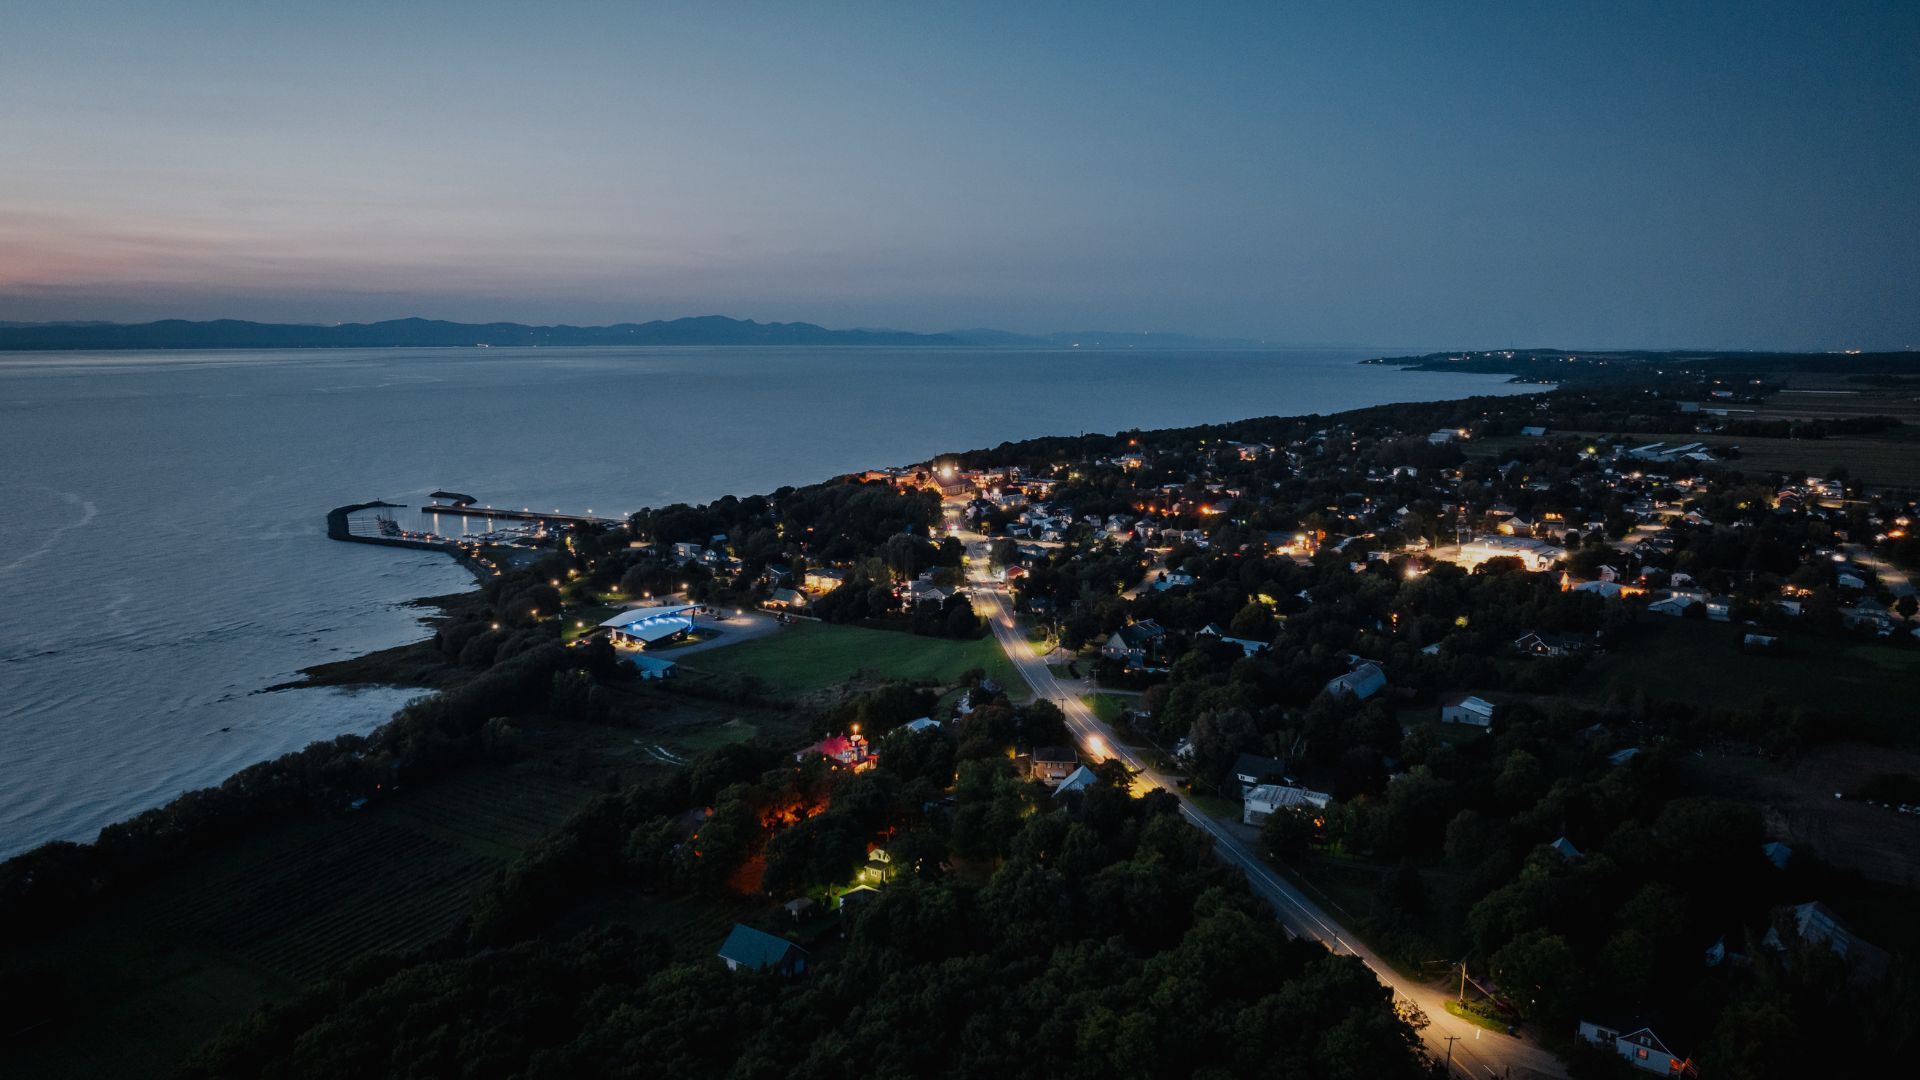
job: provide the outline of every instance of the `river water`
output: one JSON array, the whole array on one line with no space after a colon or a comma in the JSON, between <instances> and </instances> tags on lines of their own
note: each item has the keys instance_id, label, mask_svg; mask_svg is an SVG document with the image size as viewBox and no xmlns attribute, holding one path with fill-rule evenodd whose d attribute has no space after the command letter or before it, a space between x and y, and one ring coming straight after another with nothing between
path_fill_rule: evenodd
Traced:
<instances>
[{"instance_id":1,"label":"river water","mask_svg":"<svg viewBox=\"0 0 1920 1080\"><path fill-rule=\"evenodd\" d=\"M372 729L411 695L408 691L310 689L257 694L307 666L401 643L420 634L412 598L468 588L472 579L443 556L326 541L323 516L332 506L378 498L416 506L436 487L471 493L486 503L618 516L641 506L762 492L850 471L1045 434L1159 427L1516 391L1498 378L1356 366L1363 353L664 348L275 351L0 354L0 858L52 839L90 839L100 827L316 739Z\"/></svg>"}]
</instances>

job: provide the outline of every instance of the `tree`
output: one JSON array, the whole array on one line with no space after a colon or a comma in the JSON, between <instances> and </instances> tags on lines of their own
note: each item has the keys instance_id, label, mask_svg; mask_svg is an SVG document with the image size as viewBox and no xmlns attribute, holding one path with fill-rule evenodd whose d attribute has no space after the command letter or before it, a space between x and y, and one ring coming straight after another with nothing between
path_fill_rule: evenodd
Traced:
<instances>
[{"instance_id":1,"label":"tree","mask_svg":"<svg viewBox=\"0 0 1920 1080\"><path fill-rule=\"evenodd\" d=\"M1530 1020L1563 1019L1570 1015L1578 996L1579 964L1571 948L1561 936L1545 930L1533 930L1516 937L1493 955L1492 970L1507 998Z\"/></svg>"},{"instance_id":2,"label":"tree","mask_svg":"<svg viewBox=\"0 0 1920 1080\"><path fill-rule=\"evenodd\" d=\"M1251 717L1241 708L1205 711L1194 721L1190 733L1195 773L1215 783L1225 784L1231 778L1227 775L1238 755L1246 750L1258 733Z\"/></svg>"},{"instance_id":3,"label":"tree","mask_svg":"<svg viewBox=\"0 0 1920 1080\"><path fill-rule=\"evenodd\" d=\"M1312 812L1300 807L1281 807L1272 814L1262 830L1262 840L1269 851L1279 858L1297 858L1307 854L1312 843L1317 839L1319 830Z\"/></svg>"}]
</instances>

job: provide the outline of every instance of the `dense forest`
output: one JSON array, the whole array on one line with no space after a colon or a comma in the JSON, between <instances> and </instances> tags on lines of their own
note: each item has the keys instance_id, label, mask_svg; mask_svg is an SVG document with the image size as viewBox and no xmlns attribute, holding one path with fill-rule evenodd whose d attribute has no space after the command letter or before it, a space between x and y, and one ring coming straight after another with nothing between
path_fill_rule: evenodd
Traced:
<instances>
[{"instance_id":1,"label":"dense forest","mask_svg":"<svg viewBox=\"0 0 1920 1080\"><path fill-rule=\"evenodd\" d=\"M514 868L479 902L464 934L422 957L371 962L217 1038L183 1069L182 1077L352 1077L373 1075L750 1077L1191 1075L1374 1078L1422 1075L1413 1032L1389 1007L1388 993L1358 961L1288 938L1240 876L1218 864L1204 835L1181 822L1170 796L1129 797L1123 770L1106 770L1091 788L1057 799L982 738L973 757L958 761L942 732L898 733L883 740L881 767L858 775L813 764L775 765L745 747L710 756L656 784L603 799ZM812 969L802 978L728 971L707 952L615 926L556 940L540 935L548 919L594 889L703 894L739 889L743 870L758 871L775 898L840 881L883 840L902 876L862 908L814 916ZM711 805L692 834L680 824L685 809Z\"/></svg>"}]
</instances>

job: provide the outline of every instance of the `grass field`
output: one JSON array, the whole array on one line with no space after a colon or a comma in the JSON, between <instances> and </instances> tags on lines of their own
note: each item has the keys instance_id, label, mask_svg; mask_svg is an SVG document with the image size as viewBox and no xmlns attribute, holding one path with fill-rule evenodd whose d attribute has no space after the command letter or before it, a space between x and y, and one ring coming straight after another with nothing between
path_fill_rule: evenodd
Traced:
<instances>
[{"instance_id":1,"label":"grass field","mask_svg":"<svg viewBox=\"0 0 1920 1080\"><path fill-rule=\"evenodd\" d=\"M1920 743L1920 723L1914 723L1915 700L1920 700L1920 652L1873 643L1784 634L1782 651L1762 656L1741 652L1742 626L1696 620L1651 617L1596 664L1588 689L1593 696L1604 696L1615 688L1642 688L1650 696L1709 706L1753 707L1769 696L1780 706L1803 708L1813 713L1879 716L1906 721L1906 730L1894 732L1906 743Z\"/></svg>"},{"instance_id":2,"label":"grass field","mask_svg":"<svg viewBox=\"0 0 1920 1080\"><path fill-rule=\"evenodd\" d=\"M698 654L681 663L686 671L706 675L752 675L778 697L800 697L864 678L893 679L948 685L969 669L982 668L1012 694L1025 685L992 636L965 642L895 632L801 621L770 636Z\"/></svg>"},{"instance_id":3,"label":"grass field","mask_svg":"<svg viewBox=\"0 0 1920 1080\"><path fill-rule=\"evenodd\" d=\"M1086 697L1086 702L1097 718L1103 722L1111 725L1117 720L1121 712L1129 705L1135 703L1137 699L1115 694L1097 693Z\"/></svg>"}]
</instances>

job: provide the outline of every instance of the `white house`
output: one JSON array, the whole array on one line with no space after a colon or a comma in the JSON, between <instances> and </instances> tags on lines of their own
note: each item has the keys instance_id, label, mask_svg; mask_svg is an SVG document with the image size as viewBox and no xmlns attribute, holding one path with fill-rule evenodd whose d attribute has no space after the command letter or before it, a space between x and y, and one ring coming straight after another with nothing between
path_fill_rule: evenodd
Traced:
<instances>
[{"instance_id":1,"label":"white house","mask_svg":"<svg viewBox=\"0 0 1920 1080\"><path fill-rule=\"evenodd\" d=\"M1612 1048L1617 1055L1637 1069L1665 1076L1688 1077L1697 1075L1697 1071L1690 1061L1673 1052L1645 1025L1609 1022L1581 1021L1578 1030L1579 1037L1594 1045Z\"/></svg>"},{"instance_id":2,"label":"white house","mask_svg":"<svg viewBox=\"0 0 1920 1080\"><path fill-rule=\"evenodd\" d=\"M1440 715L1441 722L1463 724L1489 729L1496 710L1495 705L1476 696L1464 695L1442 704Z\"/></svg>"},{"instance_id":3,"label":"white house","mask_svg":"<svg viewBox=\"0 0 1920 1080\"><path fill-rule=\"evenodd\" d=\"M1331 802L1328 794L1286 785L1266 784L1253 787L1245 793L1243 807L1243 823L1256 826L1264 825L1278 809L1303 806L1322 810Z\"/></svg>"}]
</instances>

